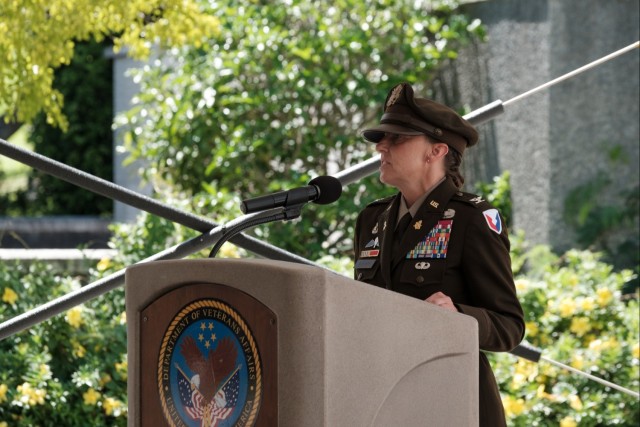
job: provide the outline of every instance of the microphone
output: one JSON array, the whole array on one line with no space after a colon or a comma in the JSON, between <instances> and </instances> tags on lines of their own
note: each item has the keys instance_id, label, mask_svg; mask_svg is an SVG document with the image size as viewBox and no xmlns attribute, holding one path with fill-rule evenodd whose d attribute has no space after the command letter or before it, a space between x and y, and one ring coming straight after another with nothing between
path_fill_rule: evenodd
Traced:
<instances>
[{"instance_id":1,"label":"microphone","mask_svg":"<svg viewBox=\"0 0 640 427\"><path fill-rule=\"evenodd\" d=\"M241 211L245 214L256 212L278 207L288 207L311 202L318 204L329 204L334 202L341 196L342 190L342 184L338 179L332 176L318 176L310 181L307 186L279 192L242 201L241 206Z\"/></svg>"}]
</instances>

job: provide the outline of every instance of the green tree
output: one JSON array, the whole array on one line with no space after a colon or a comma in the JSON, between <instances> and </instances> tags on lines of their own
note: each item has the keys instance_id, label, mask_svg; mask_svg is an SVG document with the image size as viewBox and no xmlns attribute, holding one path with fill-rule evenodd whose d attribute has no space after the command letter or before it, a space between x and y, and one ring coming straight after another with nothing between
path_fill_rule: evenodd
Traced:
<instances>
[{"instance_id":1,"label":"green tree","mask_svg":"<svg viewBox=\"0 0 640 427\"><path fill-rule=\"evenodd\" d=\"M315 176L336 172L373 155L373 146L362 143L358 129L379 119L387 92L396 83L406 81L416 84L423 94L441 60L454 58L462 42L481 34L481 27L455 11L453 2L445 1L378 1L346 0L331 2L314 2L295 0L284 2L242 2L228 0L218 2L214 14L220 18L220 33L198 48L186 47L165 52L161 61L141 71L137 78L143 83L137 106L118 123L129 129L127 146L133 158L145 158L151 163L145 171L156 186L189 198L205 194L213 201L194 203L194 210L220 219L239 214L238 200L304 184ZM279 224L256 229L254 233L313 260L321 254L344 254L350 251L354 214L367 202L388 192L372 177L347 188L339 203L324 207L308 206L302 220L293 225Z\"/></svg>"},{"instance_id":2,"label":"green tree","mask_svg":"<svg viewBox=\"0 0 640 427\"><path fill-rule=\"evenodd\" d=\"M63 99L62 93L53 88L54 70L62 65L70 63L77 42L92 39L100 41L106 38L113 38L115 50L127 46L131 55L140 58L148 57L152 45L171 46L200 43L204 38L212 35L218 29L218 21L200 6L198 0L37 0L26 2L19 0L0 1L0 56L3 65L0 69L0 110L5 116L5 121L30 122L41 111L45 111L48 123L67 129L68 122L62 111Z\"/></svg>"},{"instance_id":3,"label":"green tree","mask_svg":"<svg viewBox=\"0 0 640 427\"><path fill-rule=\"evenodd\" d=\"M111 61L104 56L105 43L83 42L76 45L76 52L71 64L59 68L55 74L54 89L63 94L66 100L62 110L70 125L66 132L47 123L45 114L40 114L34 119L29 138L36 152L107 180L112 180L112 134L111 127L113 114L112 101L112 71ZM0 195L0 215L28 216L49 215L92 215L109 214L112 210L112 201L59 179L53 179L45 173L32 169L29 173L27 189Z\"/></svg>"}]
</instances>

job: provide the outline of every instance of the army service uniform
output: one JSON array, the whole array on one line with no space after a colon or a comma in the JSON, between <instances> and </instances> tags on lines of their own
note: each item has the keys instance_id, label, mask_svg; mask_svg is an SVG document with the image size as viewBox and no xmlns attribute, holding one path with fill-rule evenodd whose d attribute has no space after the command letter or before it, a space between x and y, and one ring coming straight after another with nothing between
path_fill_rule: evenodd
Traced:
<instances>
[{"instance_id":1,"label":"army service uniform","mask_svg":"<svg viewBox=\"0 0 640 427\"><path fill-rule=\"evenodd\" d=\"M397 252L392 254L393 236L401 194L370 203L360 214L357 220L355 235L355 279L423 300L439 291L450 297L460 313L472 316L477 320L480 350L493 351L509 351L521 342L524 331L523 313L517 298L511 269L507 231L497 210L477 196L459 191L448 177L430 193L419 208L404 234ZM481 426L505 426L505 418L497 385L486 356L480 352L479 405Z\"/></svg>"}]
</instances>

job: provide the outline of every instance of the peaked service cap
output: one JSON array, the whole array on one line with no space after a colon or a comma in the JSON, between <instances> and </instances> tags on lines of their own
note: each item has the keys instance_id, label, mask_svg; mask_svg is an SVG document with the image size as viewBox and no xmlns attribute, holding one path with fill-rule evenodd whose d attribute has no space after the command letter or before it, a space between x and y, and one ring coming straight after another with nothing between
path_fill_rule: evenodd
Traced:
<instances>
[{"instance_id":1,"label":"peaked service cap","mask_svg":"<svg viewBox=\"0 0 640 427\"><path fill-rule=\"evenodd\" d=\"M453 110L446 106L428 99L415 97L413 89L409 83L400 83L390 90L384 105L384 112L380 121L380 125L363 130L361 135L369 142L377 143L381 141L386 133L393 133L403 135L419 135L424 134L434 139L447 144L462 154L466 147L476 145L478 138L478 133L472 125Z\"/></svg>"}]
</instances>

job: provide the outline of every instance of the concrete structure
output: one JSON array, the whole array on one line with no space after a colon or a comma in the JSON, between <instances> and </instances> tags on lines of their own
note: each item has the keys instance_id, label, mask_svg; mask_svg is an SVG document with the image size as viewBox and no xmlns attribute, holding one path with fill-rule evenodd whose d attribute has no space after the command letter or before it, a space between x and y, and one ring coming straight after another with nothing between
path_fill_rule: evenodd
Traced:
<instances>
[{"instance_id":1,"label":"concrete structure","mask_svg":"<svg viewBox=\"0 0 640 427\"><path fill-rule=\"evenodd\" d=\"M140 68L143 64L127 56L124 50L116 54L110 51L106 53L113 58L113 97L114 117L127 111L133 107L132 99L139 91L139 87L128 74L129 69ZM113 135L113 182L118 185L148 196L151 194L151 186L142 184L139 171L144 165L139 161L125 167L124 163L128 155L118 148L124 144L122 129L117 129ZM114 202L113 222L134 222L140 210L120 202Z\"/></svg>"},{"instance_id":2,"label":"concrete structure","mask_svg":"<svg viewBox=\"0 0 640 427\"><path fill-rule=\"evenodd\" d=\"M563 219L566 198L577 188L607 178L611 181L595 197L599 206L624 204L622 191L637 191L640 180L639 125L639 55L636 49L617 58L507 106L503 115L481 127L480 149L468 152L467 178L488 181L505 170L510 170L514 209L514 228L525 230L528 241L549 244L559 251L575 244L576 234ZM465 12L481 20L487 29L487 42L465 48L446 79L461 97L460 104L475 109L497 99L506 101L638 41L639 37L639 2L635 0L488 0L468 2L462 7ZM621 237L638 236L637 219L636 224Z\"/></svg>"}]
</instances>

